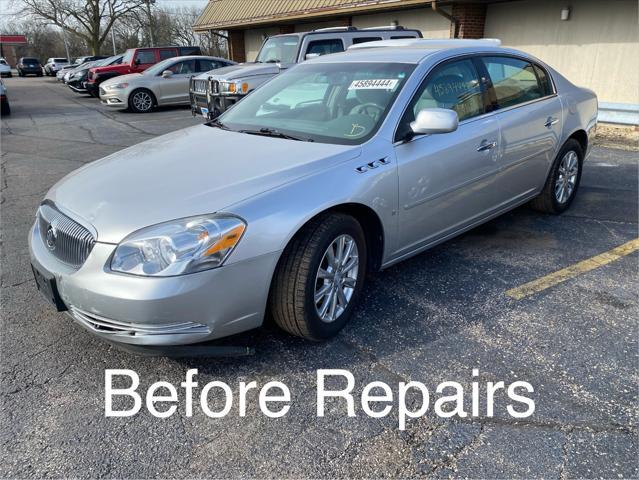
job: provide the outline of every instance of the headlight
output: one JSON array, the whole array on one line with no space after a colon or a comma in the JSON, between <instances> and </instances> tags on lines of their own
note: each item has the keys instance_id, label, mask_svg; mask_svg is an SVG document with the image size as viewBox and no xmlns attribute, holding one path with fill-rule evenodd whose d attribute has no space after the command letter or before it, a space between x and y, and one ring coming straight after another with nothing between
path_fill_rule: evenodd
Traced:
<instances>
[{"instance_id":1,"label":"headlight","mask_svg":"<svg viewBox=\"0 0 639 480\"><path fill-rule=\"evenodd\" d=\"M126 88L130 85L127 83L118 83L118 84L106 86L105 88L109 90L122 89Z\"/></svg>"},{"instance_id":2,"label":"headlight","mask_svg":"<svg viewBox=\"0 0 639 480\"><path fill-rule=\"evenodd\" d=\"M225 94L243 94L247 93L248 89L248 83L236 82L221 81L219 83L220 93Z\"/></svg>"},{"instance_id":3,"label":"headlight","mask_svg":"<svg viewBox=\"0 0 639 480\"><path fill-rule=\"evenodd\" d=\"M230 216L207 215L176 220L145 228L131 234L118 245L112 258L110 268L116 272L147 276L172 276L196 272L221 266L233 250L241 238L246 228L245 222L238 218Z\"/></svg>"}]
</instances>

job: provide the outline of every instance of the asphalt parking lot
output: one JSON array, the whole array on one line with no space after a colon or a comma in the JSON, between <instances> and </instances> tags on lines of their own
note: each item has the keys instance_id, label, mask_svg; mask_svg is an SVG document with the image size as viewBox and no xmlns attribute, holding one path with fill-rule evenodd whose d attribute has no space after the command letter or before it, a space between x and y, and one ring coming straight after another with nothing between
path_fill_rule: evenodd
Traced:
<instances>
[{"instance_id":1,"label":"asphalt parking lot","mask_svg":"<svg viewBox=\"0 0 639 480\"><path fill-rule=\"evenodd\" d=\"M580 193L571 209L562 216L546 216L524 207L372 277L355 318L334 341L314 345L267 327L229 340L229 344L255 346L255 355L246 357L179 359L133 356L92 337L63 314L55 314L35 289L28 258L27 236L36 208L48 188L62 176L86 163L157 135L199 123L186 108L163 109L146 115L107 110L94 99L78 95L47 77L6 79L13 115L2 119L2 252L1 419L1 477L110 477L115 478L172 477L458 477L638 478L638 465L638 256L637 251L516 301L505 292L638 238L637 151L596 146L585 167ZM525 380L534 386L535 413L524 421L513 420L499 404L493 417L441 419L432 413L408 423L405 431L398 431L395 410L386 418L347 417L343 403L335 402L325 417L315 416L315 371L324 368L344 368L354 373L357 391L374 379L391 385L412 380L434 386L449 379L470 387L472 368L478 368L481 382ZM234 414L211 420L198 410L189 418L181 411L167 419L157 419L144 411L132 418L104 418L104 369L129 368L139 373L142 387L162 379L178 386L189 368L199 368L199 382L222 380L236 390L238 381L282 381L290 387L293 401L289 415L273 420L260 414L253 395L246 418Z\"/></svg>"}]
</instances>

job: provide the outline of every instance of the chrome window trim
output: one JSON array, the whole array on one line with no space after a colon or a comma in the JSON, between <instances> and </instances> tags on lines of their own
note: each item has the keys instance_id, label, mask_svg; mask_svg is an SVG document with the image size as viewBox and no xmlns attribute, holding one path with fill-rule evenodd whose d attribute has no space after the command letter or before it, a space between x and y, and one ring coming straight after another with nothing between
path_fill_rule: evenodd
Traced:
<instances>
[{"instance_id":1,"label":"chrome window trim","mask_svg":"<svg viewBox=\"0 0 639 480\"><path fill-rule=\"evenodd\" d=\"M416 88L411 92L409 101L405 104L394 130L392 137L392 144L395 146L405 143L409 143L415 140L426 137L423 135L418 135L407 141L397 139L397 133L403 118L416 93L434 69L441 65L450 61L466 58L472 59L476 58L480 60L482 56L502 56L515 58L526 61L537 66L543 70L550 79L550 83L552 87L553 93L545 96L522 103L499 109L469 118L459 122L459 127L488 117L497 114L510 111L514 109L524 107L534 103L546 100L550 98L558 97L555 81L549 70L538 62L521 55L502 53L475 52L477 53L466 53L452 56L438 62L428 69L424 75L422 80L418 82Z\"/></svg>"}]
</instances>

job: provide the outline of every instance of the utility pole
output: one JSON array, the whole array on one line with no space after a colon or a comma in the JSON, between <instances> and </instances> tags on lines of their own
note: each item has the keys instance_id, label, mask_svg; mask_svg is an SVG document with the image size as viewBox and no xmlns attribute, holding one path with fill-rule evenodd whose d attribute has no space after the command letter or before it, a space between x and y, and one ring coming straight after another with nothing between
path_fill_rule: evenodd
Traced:
<instances>
[{"instance_id":1,"label":"utility pole","mask_svg":"<svg viewBox=\"0 0 639 480\"><path fill-rule=\"evenodd\" d=\"M115 35L114 28L115 24L113 23L111 26L111 37L112 41L113 55L117 54L116 48ZM115 17L114 16L112 0L109 0L108 3L109 3L109 7L111 18Z\"/></svg>"},{"instance_id":2,"label":"utility pole","mask_svg":"<svg viewBox=\"0 0 639 480\"><path fill-rule=\"evenodd\" d=\"M64 42L65 50L68 62L71 62L71 58L66 34L66 30L63 28L62 27L63 44Z\"/></svg>"},{"instance_id":3,"label":"utility pole","mask_svg":"<svg viewBox=\"0 0 639 480\"><path fill-rule=\"evenodd\" d=\"M153 30L153 19L151 11L151 3L155 4L155 0L146 0L146 5L149 24L149 34L151 45L149 46L154 47L155 45Z\"/></svg>"}]
</instances>

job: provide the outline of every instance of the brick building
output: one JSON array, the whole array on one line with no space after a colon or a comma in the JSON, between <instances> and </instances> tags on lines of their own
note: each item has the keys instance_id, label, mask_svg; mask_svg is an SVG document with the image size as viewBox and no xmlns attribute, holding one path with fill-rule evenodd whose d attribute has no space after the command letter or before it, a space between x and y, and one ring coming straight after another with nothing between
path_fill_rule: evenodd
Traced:
<instances>
[{"instance_id":1,"label":"brick building","mask_svg":"<svg viewBox=\"0 0 639 480\"><path fill-rule=\"evenodd\" d=\"M0 35L0 57L4 58L10 66L15 67L17 62L16 51L16 47L27 45L27 38L23 35Z\"/></svg>"},{"instance_id":2,"label":"brick building","mask_svg":"<svg viewBox=\"0 0 639 480\"><path fill-rule=\"evenodd\" d=\"M636 0L574 0L567 2L552 0L475 0L471 1L389 0L211 0L193 27L195 31L224 30L228 32L230 57L237 61L253 61L267 36L337 26L353 26L359 28L396 24L421 30L425 38L500 38L503 44L532 53L560 71L574 83L594 89L600 99L603 117L622 123L639 123L639 44L638 8Z\"/></svg>"}]
</instances>

